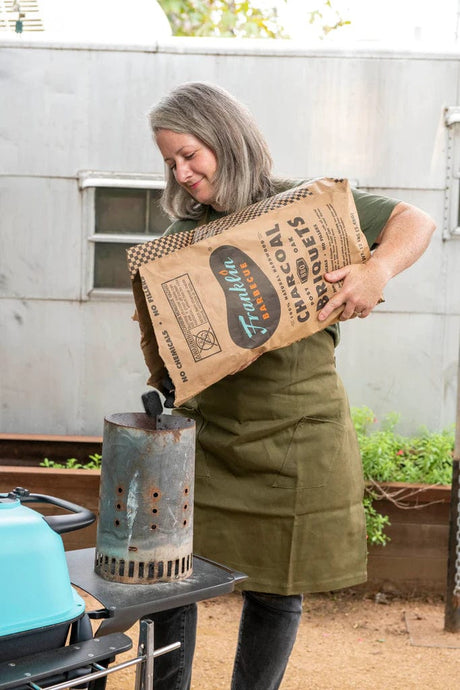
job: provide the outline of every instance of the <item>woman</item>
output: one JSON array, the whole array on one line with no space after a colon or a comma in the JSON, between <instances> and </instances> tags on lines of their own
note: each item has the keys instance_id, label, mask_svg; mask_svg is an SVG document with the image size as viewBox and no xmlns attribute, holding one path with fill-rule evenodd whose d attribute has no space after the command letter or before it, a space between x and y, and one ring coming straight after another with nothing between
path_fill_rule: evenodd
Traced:
<instances>
[{"instance_id":1,"label":"woman","mask_svg":"<svg viewBox=\"0 0 460 690\"><path fill-rule=\"evenodd\" d=\"M361 461L345 392L334 366L334 348L339 338L336 324L290 346L266 353L244 370L217 382L177 410L197 422L194 550L198 554L223 563L249 575L243 586L243 607L232 682L232 690L273 690L279 687L294 643L302 609L302 593L332 590L357 584L366 580L366 548ZM274 178L271 172L272 161L266 143L248 110L223 89L206 83L187 83L175 89L149 113L153 133L166 165L166 187L163 198L164 209L176 220L166 233L183 232L289 188L299 183ZM337 307L343 307L340 320L367 317L378 302L389 279L412 264L426 249L435 225L425 213L405 203L353 191L361 226L373 253L367 264L347 266L324 276L332 284L343 279L343 286L317 316L322 321ZM189 688L195 635L196 607L188 606L155 616L156 645L182 639L181 651L160 657L155 666L155 690Z\"/></svg>"}]
</instances>

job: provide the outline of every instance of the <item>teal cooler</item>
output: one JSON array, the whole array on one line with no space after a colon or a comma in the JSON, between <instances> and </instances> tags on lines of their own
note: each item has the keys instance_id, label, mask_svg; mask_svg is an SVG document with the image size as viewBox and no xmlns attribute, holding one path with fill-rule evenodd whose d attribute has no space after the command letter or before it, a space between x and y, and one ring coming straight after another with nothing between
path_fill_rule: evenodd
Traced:
<instances>
[{"instance_id":1,"label":"teal cooler","mask_svg":"<svg viewBox=\"0 0 460 690\"><path fill-rule=\"evenodd\" d=\"M83 527L94 521L94 514L80 506L48 496L32 494L23 489L16 489L8 494L0 494L0 541L1 547L0 590L0 661L19 658L24 655L59 647L65 644L70 625L85 614L85 602L71 586L63 543L59 533ZM70 510L75 514L45 517L23 504L23 502L47 502Z\"/></svg>"}]
</instances>

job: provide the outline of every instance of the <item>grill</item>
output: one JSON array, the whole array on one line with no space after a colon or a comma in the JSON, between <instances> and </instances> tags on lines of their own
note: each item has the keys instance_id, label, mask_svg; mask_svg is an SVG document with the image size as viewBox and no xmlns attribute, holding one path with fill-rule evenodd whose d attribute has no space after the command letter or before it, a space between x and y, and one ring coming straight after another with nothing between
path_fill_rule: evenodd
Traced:
<instances>
[{"instance_id":1,"label":"grill","mask_svg":"<svg viewBox=\"0 0 460 690\"><path fill-rule=\"evenodd\" d=\"M75 504L50 496L30 493L26 489L17 488L7 494L0 494L0 542L2 546L2 566L0 570L0 609L2 613L0 621L0 662L64 645L70 625L84 616L85 608L83 600L71 586L61 533L84 527L92 523L96 517L90 511ZM44 517L26 505L33 502L48 503L70 510L72 514Z\"/></svg>"}]
</instances>

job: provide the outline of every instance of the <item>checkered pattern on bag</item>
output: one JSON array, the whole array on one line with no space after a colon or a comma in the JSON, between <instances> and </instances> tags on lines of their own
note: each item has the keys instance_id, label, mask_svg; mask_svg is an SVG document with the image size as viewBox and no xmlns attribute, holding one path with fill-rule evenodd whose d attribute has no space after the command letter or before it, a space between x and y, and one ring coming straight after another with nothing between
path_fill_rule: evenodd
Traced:
<instances>
[{"instance_id":1,"label":"checkered pattern on bag","mask_svg":"<svg viewBox=\"0 0 460 690\"><path fill-rule=\"evenodd\" d=\"M170 234L160 238L130 247L127 251L128 262L131 279L135 277L136 273L141 265L150 263L177 250L216 235L261 216L275 209L285 207L308 196L313 196L309 183L288 190L251 205L239 211L186 232Z\"/></svg>"},{"instance_id":2,"label":"checkered pattern on bag","mask_svg":"<svg viewBox=\"0 0 460 690\"><path fill-rule=\"evenodd\" d=\"M196 241L200 241L209 237L217 235L226 230L252 220L265 214L277 208L282 208L313 194L309 188L305 186L301 186L278 194L256 203L232 214L195 229Z\"/></svg>"},{"instance_id":3,"label":"checkered pattern on bag","mask_svg":"<svg viewBox=\"0 0 460 690\"><path fill-rule=\"evenodd\" d=\"M160 258L189 245L193 243L193 230L185 232L176 233L132 246L126 250L129 270L131 279L133 280L140 266L146 264L150 263L156 259Z\"/></svg>"}]
</instances>

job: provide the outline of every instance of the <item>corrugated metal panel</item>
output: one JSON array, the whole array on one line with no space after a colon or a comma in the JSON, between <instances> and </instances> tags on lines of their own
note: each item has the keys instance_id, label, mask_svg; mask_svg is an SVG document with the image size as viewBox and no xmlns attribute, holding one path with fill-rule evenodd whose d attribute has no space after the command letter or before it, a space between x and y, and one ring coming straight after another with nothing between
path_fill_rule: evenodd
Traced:
<instances>
[{"instance_id":1,"label":"corrugated metal panel","mask_svg":"<svg viewBox=\"0 0 460 690\"><path fill-rule=\"evenodd\" d=\"M216 48L213 43L172 42L158 47L114 49L40 43L40 37L19 42L10 38L0 40L1 59L0 90L5 103L0 120L0 172L2 264L0 279L1 358L4 363L0 405L2 431L100 434L104 414L141 409L140 398L148 375L140 348L138 325L130 319L133 309L131 294L88 295L91 258L87 240L90 228L84 217L84 198L91 190L79 188L80 171L115 172L120 175L162 176L163 163L151 140L146 114L150 106L178 82L203 79L222 84L250 107L267 137L278 172L297 176L340 175L357 179L359 185L421 206L433 216L441 229L445 221L445 199L450 198L449 214L458 219L459 196L451 185L460 175L459 123L446 122L445 108L450 106L450 118L456 118L460 57L453 54L343 54L330 50L295 50L242 48L237 42ZM385 301L369 319L345 326L337 358L353 404L368 404L380 416L392 410L401 413L407 426L438 428L454 421L460 308L460 242L454 238L444 242L439 229L427 253L416 265L392 281L385 291ZM448 132L453 133L449 150Z\"/></svg>"},{"instance_id":2,"label":"corrugated metal panel","mask_svg":"<svg viewBox=\"0 0 460 690\"><path fill-rule=\"evenodd\" d=\"M32 49L4 48L2 52L2 94L8 93L11 106L4 115L5 140L4 165L10 173L70 176L78 169L109 170L131 172L163 172L161 157L152 145L147 120L148 108L176 83L191 80L205 80L221 84L247 103L254 113L269 141L278 172L300 176L335 175L356 178L361 185L378 188L443 189L445 185L446 128L444 121L445 104L455 104L457 96L458 59L420 60L385 58L380 59L270 55L212 55L59 49L59 60L54 50L36 47ZM276 102L269 97L276 85ZM250 69L251 79L241 79ZM22 107L25 94L29 108Z\"/></svg>"},{"instance_id":3,"label":"corrugated metal panel","mask_svg":"<svg viewBox=\"0 0 460 690\"><path fill-rule=\"evenodd\" d=\"M380 421L387 412L398 412L401 416L401 431L417 432L424 424L427 428L439 430L454 422L455 385L458 353L458 315L447 318L443 315L379 313L378 309L360 324L349 322L342 326L342 341L337 350L337 366L346 388L351 406L365 405L373 409Z\"/></svg>"},{"instance_id":4,"label":"corrugated metal panel","mask_svg":"<svg viewBox=\"0 0 460 690\"><path fill-rule=\"evenodd\" d=\"M128 411L142 411L141 394L147 390L146 382L147 374L140 349L138 324L130 320L134 309L133 301L122 303L105 302L81 304L76 302L33 300L1 300L1 332L0 351L3 361L0 414L0 428L3 432L20 433L69 434L73 428L76 434L102 435L103 420L106 414Z\"/></svg>"},{"instance_id":5,"label":"corrugated metal panel","mask_svg":"<svg viewBox=\"0 0 460 690\"><path fill-rule=\"evenodd\" d=\"M82 212L77 180L53 179L26 177L14 178L0 175L0 203L2 210L2 280L0 284L0 296L13 296L20 300L26 299L75 300L80 299L82 263Z\"/></svg>"}]
</instances>

